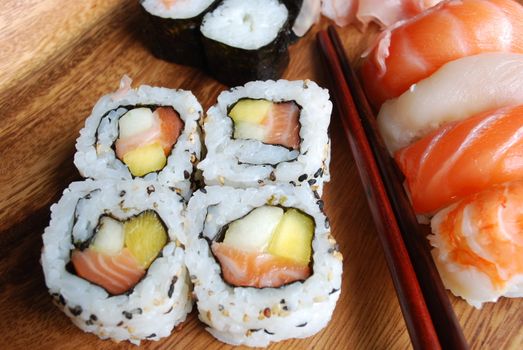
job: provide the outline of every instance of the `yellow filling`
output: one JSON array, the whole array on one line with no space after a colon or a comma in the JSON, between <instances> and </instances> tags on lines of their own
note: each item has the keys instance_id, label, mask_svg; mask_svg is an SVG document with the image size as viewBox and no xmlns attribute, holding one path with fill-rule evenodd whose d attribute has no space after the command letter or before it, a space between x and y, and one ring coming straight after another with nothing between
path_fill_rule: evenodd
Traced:
<instances>
[{"instance_id":1,"label":"yellow filling","mask_svg":"<svg viewBox=\"0 0 523 350\"><path fill-rule=\"evenodd\" d=\"M139 147L125 154L122 161L127 165L130 171L133 176L143 176L149 173L163 169L167 161L163 148L159 143L156 142L151 144Z\"/></svg>"},{"instance_id":2,"label":"yellow filling","mask_svg":"<svg viewBox=\"0 0 523 350\"><path fill-rule=\"evenodd\" d=\"M167 233L163 225L155 212L151 211L146 211L133 218L130 219L124 223L125 244L132 254L144 268L148 268L151 263L155 259L167 242Z\"/></svg>"}]
</instances>

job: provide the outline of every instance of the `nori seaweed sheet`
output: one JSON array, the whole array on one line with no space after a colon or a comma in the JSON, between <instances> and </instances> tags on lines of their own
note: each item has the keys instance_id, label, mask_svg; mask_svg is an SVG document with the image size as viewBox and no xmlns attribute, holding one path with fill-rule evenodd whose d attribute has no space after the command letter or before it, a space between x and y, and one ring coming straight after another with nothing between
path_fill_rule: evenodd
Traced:
<instances>
[{"instance_id":1,"label":"nori seaweed sheet","mask_svg":"<svg viewBox=\"0 0 523 350\"><path fill-rule=\"evenodd\" d=\"M216 0L210 6L197 16L186 19L180 19L164 18L153 15L147 11L141 6L144 13L144 21L143 38L145 42L150 48L153 54L159 58L180 64L204 68L205 66L205 57L202 42L202 36L199 29L204 15L208 12L213 10L221 1Z\"/></svg>"},{"instance_id":2,"label":"nori seaweed sheet","mask_svg":"<svg viewBox=\"0 0 523 350\"><path fill-rule=\"evenodd\" d=\"M289 22L287 21L280 30L276 38L270 43L258 49L250 50L233 47L228 45L203 36L203 41L208 70L213 77L225 85L232 86L242 85L249 81L260 80L277 79L281 77L289 62L289 55L288 51L289 39Z\"/></svg>"}]
</instances>

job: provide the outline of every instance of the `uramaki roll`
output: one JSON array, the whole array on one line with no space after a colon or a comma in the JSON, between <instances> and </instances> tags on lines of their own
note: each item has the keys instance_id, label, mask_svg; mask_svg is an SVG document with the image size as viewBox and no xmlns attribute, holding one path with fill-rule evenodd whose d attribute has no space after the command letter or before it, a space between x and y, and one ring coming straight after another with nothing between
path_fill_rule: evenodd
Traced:
<instances>
[{"instance_id":1,"label":"uramaki roll","mask_svg":"<svg viewBox=\"0 0 523 350\"><path fill-rule=\"evenodd\" d=\"M125 181L99 181L87 180L70 184L57 204L51 206L51 221L43 236L43 249L41 258L46 284L58 307L82 330L95 334L103 339L124 340L137 344L143 339L156 340L168 336L176 325L184 321L192 307L191 288L184 260L185 253L183 246L185 239L182 223L185 208L181 197L171 190L156 183L141 180Z\"/></svg>"},{"instance_id":2,"label":"uramaki roll","mask_svg":"<svg viewBox=\"0 0 523 350\"><path fill-rule=\"evenodd\" d=\"M328 132L332 107L327 90L320 87L312 81L280 81L257 81L220 93L217 104L209 109L203 124L207 153L206 158L197 166L202 170L206 184L239 187L251 187L277 183L285 183L294 185L307 184L321 196L324 181L329 181L330 143Z\"/></svg>"},{"instance_id":3,"label":"uramaki roll","mask_svg":"<svg viewBox=\"0 0 523 350\"><path fill-rule=\"evenodd\" d=\"M151 181L156 181L174 188L187 199L190 195L194 168L200 158L201 150L199 120L203 110L191 91L178 90L142 85L135 89L131 89L129 77L123 77L120 90L104 96L97 102L91 114L87 119L76 144L76 152L74 162L82 176L97 179L129 180L135 178L141 178Z\"/></svg>"},{"instance_id":4,"label":"uramaki roll","mask_svg":"<svg viewBox=\"0 0 523 350\"><path fill-rule=\"evenodd\" d=\"M211 186L195 192L189 203L186 224L188 238L186 261L194 287L200 319L208 326L207 330L221 341L235 345L266 346L271 342L292 338L303 338L313 335L326 326L331 317L340 293L342 269L342 256L330 231L329 223L322 211L322 202L316 199L306 186L298 187L288 186L266 186L259 188L235 189L228 187Z\"/></svg>"}]
</instances>

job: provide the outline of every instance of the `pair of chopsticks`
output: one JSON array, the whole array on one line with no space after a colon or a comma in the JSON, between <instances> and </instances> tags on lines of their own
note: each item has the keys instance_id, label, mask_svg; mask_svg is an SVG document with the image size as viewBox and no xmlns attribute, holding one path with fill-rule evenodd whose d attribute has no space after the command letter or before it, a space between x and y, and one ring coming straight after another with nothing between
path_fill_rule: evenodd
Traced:
<instances>
[{"instance_id":1,"label":"pair of chopsticks","mask_svg":"<svg viewBox=\"0 0 523 350\"><path fill-rule=\"evenodd\" d=\"M362 181L367 194L367 198L399 300L402 311L414 349L469 349L431 256L427 241L421 230L394 166L393 161L385 147L377 131L375 118L357 77L345 55L340 39L334 27L330 26L327 31L319 31L318 36L319 46L332 79L335 101Z\"/></svg>"}]
</instances>

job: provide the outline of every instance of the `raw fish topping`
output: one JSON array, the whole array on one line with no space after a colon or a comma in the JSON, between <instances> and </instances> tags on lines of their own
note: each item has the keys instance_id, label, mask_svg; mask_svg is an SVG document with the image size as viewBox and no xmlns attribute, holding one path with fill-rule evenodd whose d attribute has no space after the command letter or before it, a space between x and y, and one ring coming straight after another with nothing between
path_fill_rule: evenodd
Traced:
<instances>
[{"instance_id":1,"label":"raw fish topping","mask_svg":"<svg viewBox=\"0 0 523 350\"><path fill-rule=\"evenodd\" d=\"M468 195L481 191L495 184L522 179L523 170L523 105L515 107L509 107L481 114L459 122L450 123L419 141L397 152L395 158L405 176L414 208L417 213L433 213Z\"/></svg>"},{"instance_id":2,"label":"raw fish topping","mask_svg":"<svg viewBox=\"0 0 523 350\"><path fill-rule=\"evenodd\" d=\"M460 1L448 1L409 20L387 29L367 58L362 67L363 82L369 98L377 109L386 100L397 97L409 89L411 85L429 76L446 63L467 56L488 52L504 52L523 53L523 6L511 0L464 0Z\"/></svg>"}]
</instances>

